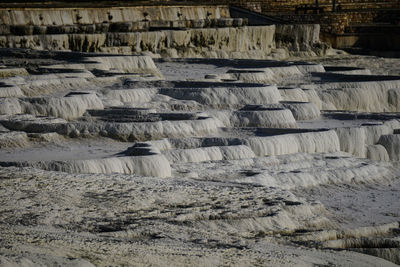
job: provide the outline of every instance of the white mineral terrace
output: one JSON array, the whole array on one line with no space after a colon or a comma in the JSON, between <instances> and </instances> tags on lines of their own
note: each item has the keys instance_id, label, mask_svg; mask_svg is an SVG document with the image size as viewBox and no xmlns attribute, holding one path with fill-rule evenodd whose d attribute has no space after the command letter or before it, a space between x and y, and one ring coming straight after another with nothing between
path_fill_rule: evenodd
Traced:
<instances>
[{"instance_id":1,"label":"white mineral terrace","mask_svg":"<svg viewBox=\"0 0 400 267\"><path fill-rule=\"evenodd\" d=\"M0 81L0 266L331 266L393 266L400 263L400 76L376 74L375 70L341 65L334 62L350 56L338 54L325 66L321 58L312 62L245 59L187 58L155 58L155 54L127 55L3 49ZM366 64L376 58L357 56ZM210 30L204 30L204 38L211 38ZM240 52L240 42L231 51ZM68 19L70 10L60 14ZM400 69L398 59L392 67ZM22 54L24 63L17 56Z\"/></svg>"}]
</instances>

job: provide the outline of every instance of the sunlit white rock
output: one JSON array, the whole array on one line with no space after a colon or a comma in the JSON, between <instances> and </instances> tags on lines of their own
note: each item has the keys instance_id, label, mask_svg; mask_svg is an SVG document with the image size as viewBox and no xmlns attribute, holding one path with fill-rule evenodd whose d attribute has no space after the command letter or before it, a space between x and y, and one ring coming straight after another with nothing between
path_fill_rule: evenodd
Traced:
<instances>
[{"instance_id":1,"label":"sunlit white rock","mask_svg":"<svg viewBox=\"0 0 400 267\"><path fill-rule=\"evenodd\" d=\"M74 92L76 93L71 93L64 97L56 98L57 97L47 98L33 98L25 100L23 98L20 102L24 113L35 114L33 115L52 116L67 119L71 119L81 117L85 113L87 109L104 109L103 104L101 100L93 93L89 93L83 92L78 93Z\"/></svg>"},{"instance_id":2,"label":"sunlit white rock","mask_svg":"<svg viewBox=\"0 0 400 267\"><path fill-rule=\"evenodd\" d=\"M227 160L243 159L248 158L254 158L255 156L254 152L248 147L243 145L239 145L237 146L228 146L195 148L191 149L174 150L170 150L163 153L166 157L171 163L194 162L212 161Z\"/></svg>"}]
</instances>

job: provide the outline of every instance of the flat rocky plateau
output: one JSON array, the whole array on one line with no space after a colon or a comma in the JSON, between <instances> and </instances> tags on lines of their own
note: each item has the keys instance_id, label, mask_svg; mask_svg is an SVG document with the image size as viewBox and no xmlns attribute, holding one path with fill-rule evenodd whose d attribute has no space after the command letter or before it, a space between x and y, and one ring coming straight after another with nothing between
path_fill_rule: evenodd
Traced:
<instances>
[{"instance_id":1,"label":"flat rocky plateau","mask_svg":"<svg viewBox=\"0 0 400 267\"><path fill-rule=\"evenodd\" d=\"M0 266L395 266L400 263L400 60L338 53L323 57L293 58L285 61L238 59L153 58L148 55L121 55L12 49L2 49L0 71L0 234Z\"/></svg>"}]
</instances>

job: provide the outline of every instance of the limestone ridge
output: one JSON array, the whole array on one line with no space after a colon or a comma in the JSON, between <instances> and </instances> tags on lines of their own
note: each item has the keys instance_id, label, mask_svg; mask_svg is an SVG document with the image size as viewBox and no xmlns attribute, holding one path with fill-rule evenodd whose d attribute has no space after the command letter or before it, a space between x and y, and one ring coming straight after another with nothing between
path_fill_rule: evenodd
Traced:
<instances>
[{"instance_id":1,"label":"limestone ridge","mask_svg":"<svg viewBox=\"0 0 400 267\"><path fill-rule=\"evenodd\" d=\"M56 9L22 9L0 10L0 47L17 48L26 48L44 50L67 50L86 52L100 52L126 54L149 52L170 57L202 57L225 58L254 58L287 57L290 53L302 56L309 55L313 56L324 54L327 46L319 41L319 25L281 25L247 26L247 19L241 18L231 18L228 6L176 6L156 7L97 8L92 10L60 8Z\"/></svg>"}]
</instances>

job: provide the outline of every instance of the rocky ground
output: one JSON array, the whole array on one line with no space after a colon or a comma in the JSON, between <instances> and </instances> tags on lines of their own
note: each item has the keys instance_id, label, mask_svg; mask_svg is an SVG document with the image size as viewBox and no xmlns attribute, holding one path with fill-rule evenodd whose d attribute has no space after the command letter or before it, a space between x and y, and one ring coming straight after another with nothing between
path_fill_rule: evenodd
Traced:
<instances>
[{"instance_id":1,"label":"rocky ground","mask_svg":"<svg viewBox=\"0 0 400 267\"><path fill-rule=\"evenodd\" d=\"M0 266L331 266L393 266L400 264L399 207L400 187L400 90L400 63L398 59L343 55L312 59L308 62L294 58L287 61L212 59L152 59L147 56L119 56L62 52L33 52L22 50L3 50L0 87Z\"/></svg>"}]
</instances>

